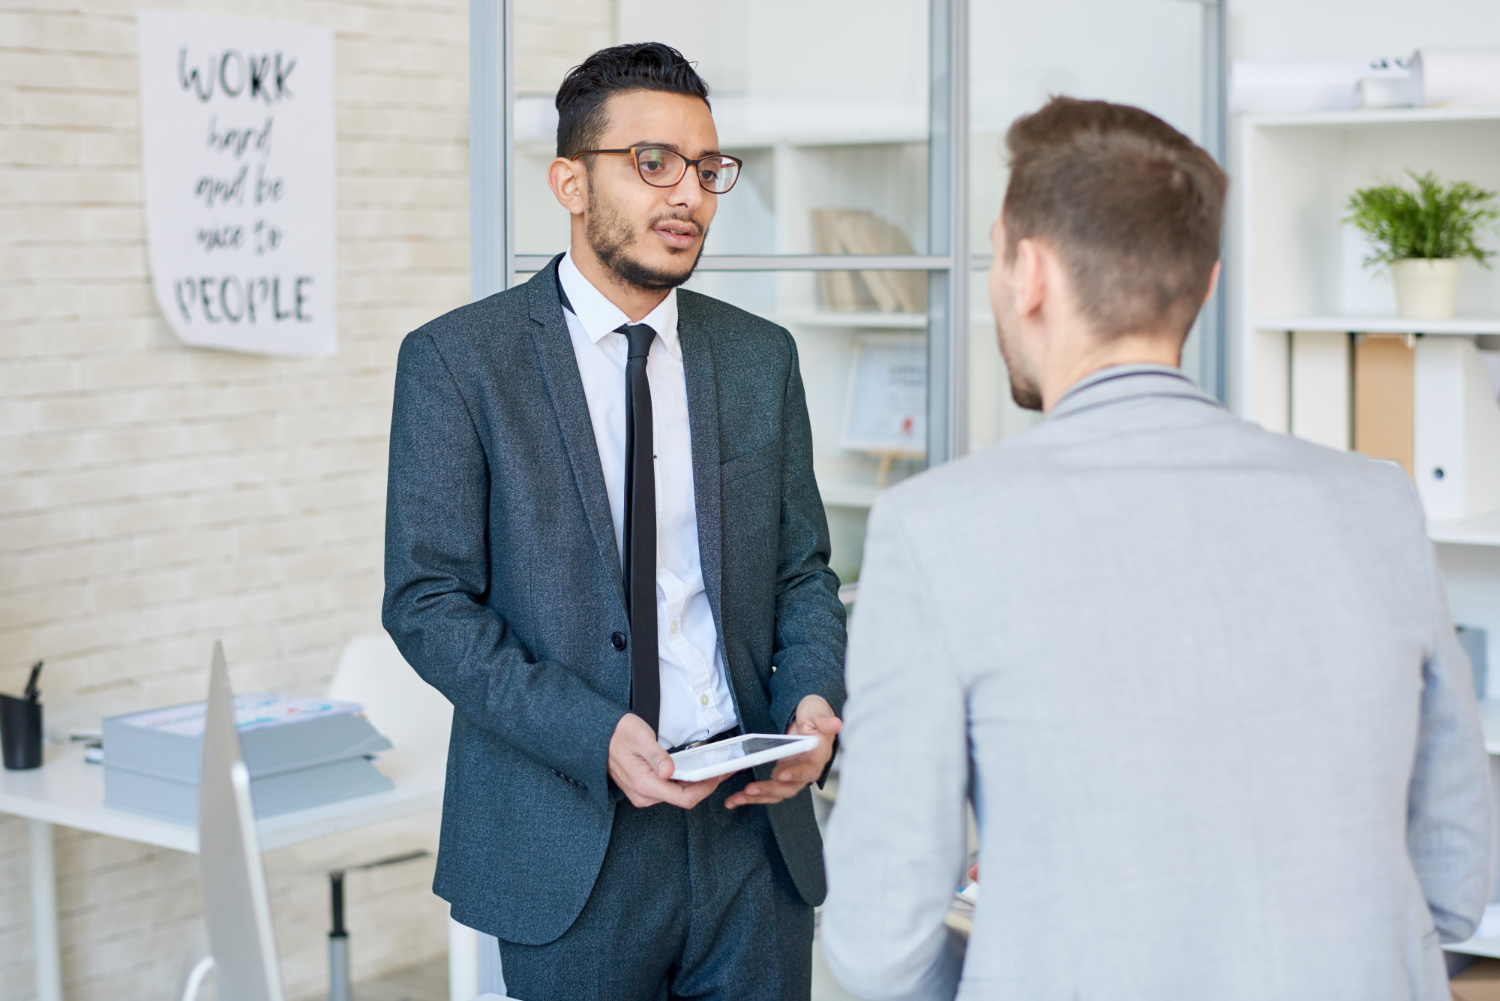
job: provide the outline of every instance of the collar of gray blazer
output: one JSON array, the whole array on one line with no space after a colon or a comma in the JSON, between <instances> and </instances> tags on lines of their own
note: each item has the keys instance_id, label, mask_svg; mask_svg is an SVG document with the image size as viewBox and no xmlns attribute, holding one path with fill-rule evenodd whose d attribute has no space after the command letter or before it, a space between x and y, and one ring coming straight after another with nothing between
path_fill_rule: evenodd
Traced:
<instances>
[{"instance_id":1,"label":"collar of gray blazer","mask_svg":"<svg viewBox=\"0 0 1500 1001\"><path fill-rule=\"evenodd\" d=\"M1221 404L1199 387L1178 369L1155 364L1126 364L1103 368L1086 376L1067 390L1054 406L1047 419L1058 419L1122 401L1147 397L1176 397L1222 408Z\"/></svg>"}]
</instances>

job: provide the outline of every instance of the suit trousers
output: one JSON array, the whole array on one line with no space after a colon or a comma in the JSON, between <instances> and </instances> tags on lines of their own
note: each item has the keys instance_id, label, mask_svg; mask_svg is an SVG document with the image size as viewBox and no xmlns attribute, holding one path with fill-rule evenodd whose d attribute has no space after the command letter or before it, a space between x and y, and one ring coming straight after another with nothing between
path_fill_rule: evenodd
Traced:
<instances>
[{"instance_id":1,"label":"suit trousers","mask_svg":"<svg viewBox=\"0 0 1500 1001\"><path fill-rule=\"evenodd\" d=\"M751 805L727 811L724 800L749 783L748 771L728 777L713 794L689 812L665 803L639 810L623 799L618 805L602 869L580 916L560 938L541 946L499 942L507 994L522 1001L674 1001L688 998L722 1001L807 1001L810 994L814 910L800 897L782 861L764 807Z\"/></svg>"}]
</instances>

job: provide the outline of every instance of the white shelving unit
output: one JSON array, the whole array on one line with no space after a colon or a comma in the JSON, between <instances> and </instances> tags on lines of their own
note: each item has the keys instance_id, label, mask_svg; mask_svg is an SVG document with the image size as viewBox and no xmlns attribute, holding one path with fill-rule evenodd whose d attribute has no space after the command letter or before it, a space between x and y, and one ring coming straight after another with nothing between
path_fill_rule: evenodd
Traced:
<instances>
[{"instance_id":1,"label":"white shelving unit","mask_svg":"<svg viewBox=\"0 0 1500 1001\"><path fill-rule=\"evenodd\" d=\"M1462 269L1457 318L1441 321L1413 321L1396 318L1393 290L1383 273L1364 268L1367 247L1362 237L1341 221L1353 190L1381 181L1403 179L1405 170L1434 171L1446 179L1467 179L1493 189L1500 188L1500 109L1436 108L1241 116L1235 135L1235 220L1238 230L1233 334L1238 342L1233 396L1241 412L1269 429L1285 431L1290 428L1289 331L1471 335L1500 333L1500 275L1466 261Z\"/></svg>"},{"instance_id":2,"label":"white shelving unit","mask_svg":"<svg viewBox=\"0 0 1500 1001\"><path fill-rule=\"evenodd\" d=\"M1428 535L1434 542L1455 545L1486 546L1500 546L1500 511L1461 521L1430 521L1428 527Z\"/></svg>"},{"instance_id":3,"label":"white shelving unit","mask_svg":"<svg viewBox=\"0 0 1500 1001\"><path fill-rule=\"evenodd\" d=\"M812 309L801 309L769 314L768 318L775 322L788 327L828 327L850 329L923 330L927 327L927 317L923 314L866 312L842 312Z\"/></svg>"},{"instance_id":4,"label":"white shelving unit","mask_svg":"<svg viewBox=\"0 0 1500 1001\"><path fill-rule=\"evenodd\" d=\"M1341 221L1353 190L1379 181L1404 179L1406 170L1431 171L1448 180L1465 179L1500 190L1500 108L1410 108L1322 113L1241 116L1236 133L1235 218L1239 232L1234 333L1238 343L1234 401L1242 414L1272 430L1291 431L1293 398L1333 399L1340 390L1331 384L1327 391L1291 384L1291 336L1293 331L1469 337L1500 334L1500 276L1471 262L1463 263L1457 315L1449 320L1409 320L1396 316L1393 290L1383 271L1364 267L1368 247L1360 235ZM1500 545L1500 537L1487 514L1474 522L1433 523L1433 539L1455 545ZM1342 372L1329 370L1327 379L1342 379Z\"/></svg>"},{"instance_id":5,"label":"white shelving unit","mask_svg":"<svg viewBox=\"0 0 1500 1001\"><path fill-rule=\"evenodd\" d=\"M1492 315L1458 316L1442 320L1414 320L1386 314L1277 316L1254 318L1253 329L1267 331L1305 331L1429 335L1489 335L1500 334L1500 313Z\"/></svg>"},{"instance_id":6,"label":"white shelving unit","mask_svg":"<svg viewBox=\"0 0 1500 1001\"><path fill-rule=\"evenodd\" d=\"M1341 221L1351 192L1381 179L1401 179L1405 170L1434 171L1446 179L1467 179L1493 189L1500 188L1500 108L1423 108L1303 114L1242 116L1235 135L1238 247L1234 335L1238 343L1234 401L1242 414L1275 431L1291 430L1291 331L1469 337L1500 334L1500 275L1466 261L1462 269L1458 315L1448 320L1409 320L1395 316L1393 292L1383 274L1363 267L1367 249L1361 237ZM1430 530L1433 540L1451 546L1500 546L1500 512L1462 521L1433 521Z\"/></svg>"},{"instance_id":7,"label":"white shelving unit","mask_svg":"<svg viewBox=\"0 0 1500 1001\"><path fill-rule=\"evenodd\" d=\"M1466 261L1462 269L1457 313L1454 319L1414 321L1396 317L1393 291L1384 275L1363 266L1368 250L1362 237L1342 222L1349 197L1356 188L1405 177L1405 170L1433 171L1446 180L1467 180L1500 190L1500 109L1454 109L1438 108L1240 117L1234 135L1234 202L1232 208L1237 241L1231 290L1232 402L1241 414L1270 430L1289 432L1293 426L1293 405L1347 407L1351 399L1348 363L1297 365L1298 386L1293 387L1293 331L1332 334L1399 334L1446 339L1500 334L1500 275ZM1490 691L1500 694L1500 513L1500 509L1460 520L1429 519L1428 534L1435 544L1455 621L1484 628L1489 636ZM1500 701L1483 701L1481 707L1493 776L1500 776ZM1449 945L1452 952L1500 958L1500 937Z\"/></svg>"},{"instance_id":8,"label":"white shelving unit","mask_svg":"<svg viewBox=\"0 0 1500 1001\"><path fill-rule=\"evenodd\" d=\"M1427 107L1421 108L1403 107L1379 109L1357 109L1327 112L1295 113L1272 113L1244 116L1241 120L1256 127L1324 127L1486 121L1500 120L1500 107Z\"/></svg>"}]
</instances>

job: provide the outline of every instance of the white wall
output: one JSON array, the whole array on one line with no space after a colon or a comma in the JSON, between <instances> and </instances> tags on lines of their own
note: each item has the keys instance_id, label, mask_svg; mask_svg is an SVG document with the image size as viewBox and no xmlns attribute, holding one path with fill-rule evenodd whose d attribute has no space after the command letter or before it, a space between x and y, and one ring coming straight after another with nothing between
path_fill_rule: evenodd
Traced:
<instances>
[{"instance_id":1,"label":"white wall","mask_svg":"<svg viewBox=\"0 0 1500 1001\"><path fill-rule=\"evenodd\" d=\"M354 634L379 629L385 468L394 360L403 333L468 299L467 4L464 0L69 0L17 0L0 13L0 690L19 690L31 660L47 658L43 686L49 724L97 728L100 715L203 697L212 640L223 637L237 689L313 692L325 687L340 648ZM274 359L186 348L167 330L152 298L144 249L134 12L145 6L324 24L335 29L340 349L336 358ZM64 982L70 1001L166 998L199 910L196 862L191 856L59 829L57 839ZM364 975L443 952L446 907L430 893L431 861L355 876L349 888L355 971ZM286 852L268 856L277 929L293 998L325 991L326 880ZM0 818L0 1000L33 997L25 825Z\"/></svg>"},{"instance_id":2,"label":"white wall","mask_svg":"<svg viewBox=\"0 0 1500 1001\"><path fill-rule=\"evenodd\" d=\"M1229 45L1232 58L1260 60L1307 60L1409 56L1417 47L1500 47L1500 4L1492 0L1229 0Z\"/></svg>"},{"instance_id":3,"label":"white wall","mask_svg":"<svg viewBox=\"0 0 1500 1001\"><path fill-rule=\"evenodd\" d=\"M569 69L578 65L590 52L615 43L616 0L515 0L513 8L514 23L515 87L520 96L544 95L550 98Z\"/></svg>"},{"instance_id":4,"label":"white wall","mask_svg":"<svg viewBox=\"0 0 1500 1001\"><path fill-rule=\"evenodd\" d=\"M1408 56L1419 47L1500 48L1500 3L1495 0L1230 0L1229 45L1231 58L1262 60L1309 60ZM1482 626L1488 630L1490 675L1493 680L1500 671L1500 621L1496 601L1500 594L1500 552L1491 547L1437 546L1437 556L1449 589L1453 617L1458 621ZM1490 694L1500 693L1500 686L1490 681ZM1231 359L1239 353L1231 347Z\"/></svg>"},{"instance_id":5,"label":"white wall","mask_svg":"<svg viewBox=\"0 0 1500 1001\"><path fill-rule=\"evenodd\" d=\"M405 332L468 300L467 0L13 0L0 11L0 691L17 691L32 660L45 657L44 700L51 727L97 727L100 715L203 697L212 639L223 637L236 689L321 692L347 639L379 628L387 440L396 350ZM152 298L143 244L134 11L160 7L327 25L335 31L340 351L328 360L270 359L186 348L165 328ZM57 829L64 987L70 1001L168 998L199 913L196 860L188 855ZM382 857L431 838L436 811L414 821L267 854L272 905L289 993L296 1000L326 993L327 866ZM447 906L431 893L431 859L349 876L347 889L356 979L443 953ZM610 37L615 0L549 0L518 20L518 80L552 79ZM0 817L0 1001L33 998L25 824Z\"/></svg>"}]
</instances>

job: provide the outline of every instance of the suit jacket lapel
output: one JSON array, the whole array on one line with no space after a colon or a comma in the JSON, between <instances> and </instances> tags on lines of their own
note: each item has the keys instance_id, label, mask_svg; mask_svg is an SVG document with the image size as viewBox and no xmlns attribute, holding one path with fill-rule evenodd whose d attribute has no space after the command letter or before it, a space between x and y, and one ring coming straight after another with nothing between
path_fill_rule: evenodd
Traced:
<instances>
[{"instance_id":1,"label":"suit jacket lapel","mask_svg":"<svg viewBox=\"0 0 1500 1001\"><path fill-rule=\"evenodd\" d=\"M683 356L687 397L700 560L706 592L721 637L724 629L721 606L722 580L721 493L718 385L710 340L700 325L688 299L679 296L679 339Z\"/></svg>"},{"instance_id":2,"label":"suit jacket lapel","mask_svg":"<svg viewBox=\"0 0 1500 1001\"><path fill-rule=\"evenodd\" d=\"M557 267L562 255L558 256L527 283L530 294L529 312L534 323L532 333L541 371L561 433L572 472L600 555L606 565L623 606L624 602L623 574L601 462L578 366L562 310L558 290Z\"/></svg>"},{"instance_id":3,"label":"suit jacket lapel","mask_svg":"<svg viewBox=\"0 0 1500 1001\"><path fill-rule=\"evenodd\" d=\"M773 732L767 705L754 670L739 670L722 641L726 628L722 612L723 566L721 466L719 386L708 324L701 321L690 297L679 296L679 337L683 354L687 395L700 560L705 589L719 634L729 688L744 732Z\"/></svg>"}]
</instances>

